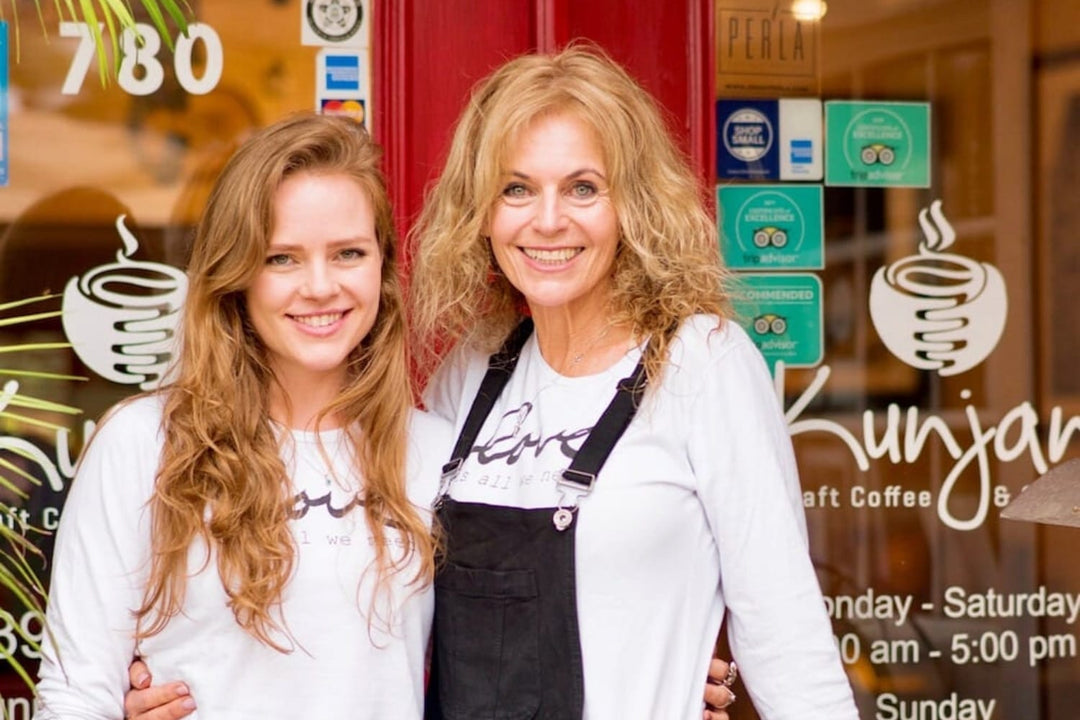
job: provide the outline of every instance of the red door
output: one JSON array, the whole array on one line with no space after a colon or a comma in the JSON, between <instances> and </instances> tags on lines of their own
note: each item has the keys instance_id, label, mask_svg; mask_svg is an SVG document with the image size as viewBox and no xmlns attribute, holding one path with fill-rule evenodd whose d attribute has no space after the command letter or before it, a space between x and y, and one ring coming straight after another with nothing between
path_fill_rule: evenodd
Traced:
<instances>
[{"instance_id":1,"label":"red door","mask_svg":"<svg viewBox=\"0 0 1080 720\"><path fill-rule=\"evenodd\" d=\"M387 151L386 165L401 230L409 226L420 210L424 189L438 174L449 141L451 129L473 85L502 62L523 52L553 50L578 37L598 44L633 73L668 111L672 128L703 177L711 178L712 134L711 89L711 17L708 0L592 0L583 3L566 0L405 0L376 3L374 77L375 132Z\"/></svg>"}]
</instances>

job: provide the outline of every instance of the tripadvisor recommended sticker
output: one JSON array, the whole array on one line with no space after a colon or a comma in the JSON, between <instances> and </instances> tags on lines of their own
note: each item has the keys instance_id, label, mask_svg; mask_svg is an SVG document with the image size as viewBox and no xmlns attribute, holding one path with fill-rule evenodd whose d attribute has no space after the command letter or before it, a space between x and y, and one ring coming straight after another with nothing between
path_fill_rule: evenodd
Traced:
<instances>
[{"instance_id":1,"label":"tripadvisor recommended sticker","mask_svg":"<svg viewBox=\"0 0 1080 720\"><path fill-rule=\"evenodd\" d=\"M826 186L865 186L930 187L930 103L831 101L825 104L826 146Z\"/></svg>"},{"instance_id":2,"label":"tripadvisor recommended sticker","mask_svg":"<svg viewBox=\"0 0 1080 720\"><path fill-rule=\"evenodd\" d=\"M810 367L819 364L823 357L822 311L822 283L814 274L768 274L746 273L738 276L734 293L733 304L739 322L744 327L771 367L781 360L789 367Z\"/></svg>"},{"instance_id":3,"label":"tripadvisor recommended sticker","mask_svg":"<svg viewBox=\"0 0 1080 720\"><path fill-rule=\"evenodd\" d=\"M717 187L717 202L721 220L720 231L721 251L727 266L733 269L771 270L820 269L824 268L823 237L823 191L821 186L777 185L733 185Z\"/></svg>"}]
</instances>

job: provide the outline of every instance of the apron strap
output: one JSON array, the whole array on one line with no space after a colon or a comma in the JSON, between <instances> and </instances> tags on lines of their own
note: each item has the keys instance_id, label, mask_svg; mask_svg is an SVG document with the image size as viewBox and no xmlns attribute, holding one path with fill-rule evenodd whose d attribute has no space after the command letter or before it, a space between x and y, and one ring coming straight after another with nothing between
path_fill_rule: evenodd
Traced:
<instances>
[{"instance_id":1,"label":"apron strap","mask_svg":"<svg viewBox=\"0 0 1080 720\"><path fill-rule=\"evenodd\" d=\"M562 491L554 518L555 527L562 532L571 522L579 499L590 492L597 476L620 438L636 413L647 385L644 362L647 349L631 375L618 381L615 394L570 464L557 483ZM450 483L466 459L496 401L515 369L522 349L533 329L532 319L526 317L511 334L500 351L489 358L489 365L452 452L451 460L442 467L442 482L436 503L437 507L448 493ZM567 490L573 496L569 501Z\"/></svg>"},{"instance_id":2,"label":"apron strap","mask_svg":"<svg viewBox=\"0 0 1080 720\"><path fill-rule=\"evenodd\" d=\"M451 455L451 460L442 466L442 475L444 484L456 474L470 451L497 399L516 367L522 349L533 329L532 318L525 318L512 332L500 350L489 358L489 366L471 407Z\"/></svg>"},{"instance_id":3,"label":"apron strap","mask_svg":"<svg viewBox=\"0 0 1080 720\"><path fill-rule=\"evenodd\" d=\"M576 510L581 499L590 493L600 471L620 438L636 413L647 384L643 354L632 374L618 382L615 395L591 431L569 466L556 482L560 497L551 521L559 532L565 531L574 522Z\"/></svg>"},{"instance_id":4,"label":"apron strap","mask_svg":"<svg viewBox=\"0 0 1080 720\"><path fill-rule=\"evenodd\" d=\"M562 474L562 479L583 491L588 491L618 441L637 412L647 384L643 356L631 375L617 382L616 393L576 454L570 466Z\"/></svg>"}]
</instances>

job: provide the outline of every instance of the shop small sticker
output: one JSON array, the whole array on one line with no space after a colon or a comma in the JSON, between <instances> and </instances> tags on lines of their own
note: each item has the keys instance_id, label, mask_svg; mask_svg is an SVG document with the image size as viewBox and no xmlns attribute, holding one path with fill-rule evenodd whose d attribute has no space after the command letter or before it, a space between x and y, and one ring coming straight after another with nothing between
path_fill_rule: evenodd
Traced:
<instances>
[{"instance_id":1,"label":"shop small sticker","mask_svg":"<svg viewBox=\"0 0 1080 720\"><path fill-rule=\"evenodd\" d=\"M772 147L774 131L769 118L763 113L752 107L744 107L731 114L725 121L722 135L725 147L729 153L744 162L750 163L761 160Z\"/></svg>"},{"instance_id":2,"label":"shop small sticker","mask_svg":"<svg viewBox=\"0 0 1080 720\"><path fill-rule=\"evenodd\" d=\"M820 181L823 172L822 153L822 105L820 100L812 98L717 100L715 108L717 133L717 178L748 180Z\"/></svg>"}]
</instances>

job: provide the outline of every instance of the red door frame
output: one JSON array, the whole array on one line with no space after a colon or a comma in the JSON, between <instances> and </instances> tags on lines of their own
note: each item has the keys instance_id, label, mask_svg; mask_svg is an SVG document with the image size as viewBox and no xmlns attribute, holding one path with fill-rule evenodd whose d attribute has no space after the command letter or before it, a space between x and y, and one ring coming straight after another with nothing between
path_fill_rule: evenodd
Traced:
<instances>
[{"instance_id":1,"label":"red door frame","mask_svg":"<svg viewBox=\"0 0 1080 720\"><path fill-rule=\"evenodd\" d=\"M551 51L578 37L597 43L632 72L667 110L671 127L704 181L711 184L714 178L715 126L713 111L714 26L711 0L591 0L587 3L558 0L375 0L373 32L373 129L386 151L385 164L399 228L405 232L420 210L425 187L437 176L449 142L451 129L473 85L505 60L528 51Z\"/></svg>"}]
</instances>

